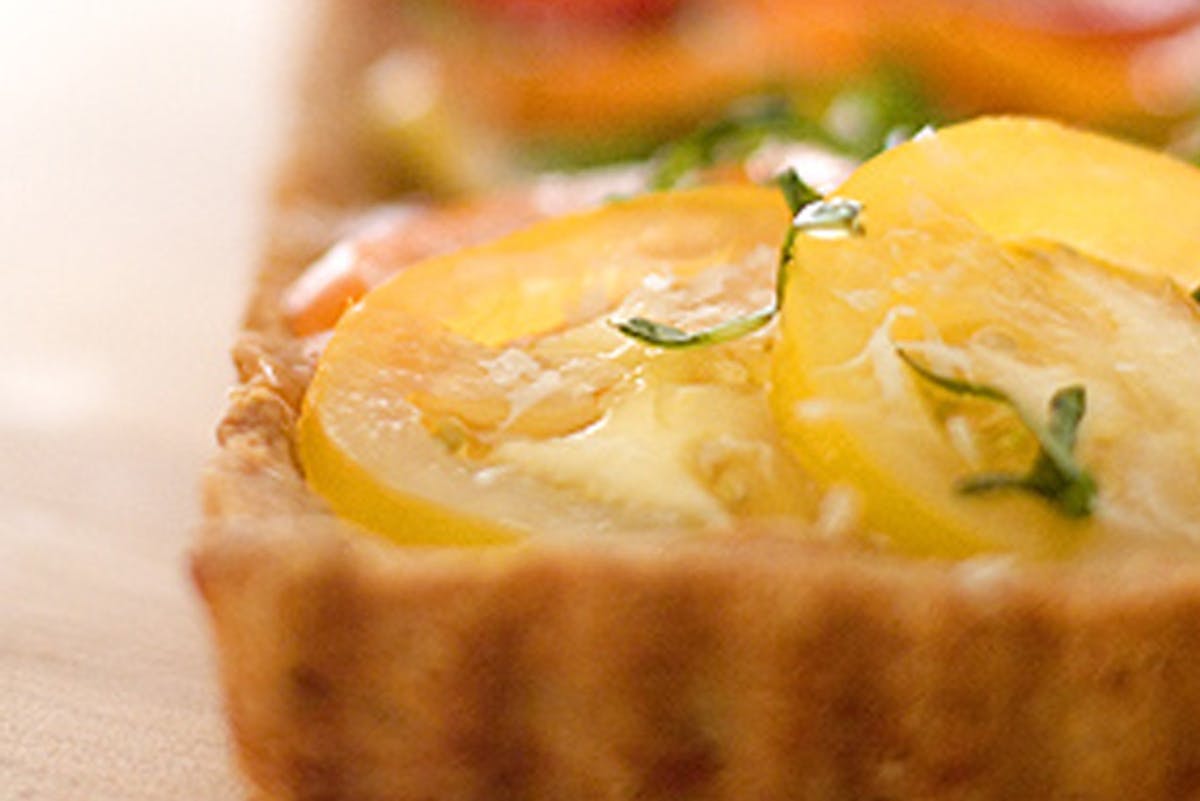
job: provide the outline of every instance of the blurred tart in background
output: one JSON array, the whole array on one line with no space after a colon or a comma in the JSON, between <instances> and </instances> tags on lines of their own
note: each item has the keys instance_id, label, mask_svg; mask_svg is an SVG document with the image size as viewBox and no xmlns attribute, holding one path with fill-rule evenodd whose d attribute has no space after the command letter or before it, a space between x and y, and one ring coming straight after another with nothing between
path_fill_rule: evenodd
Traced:
<instances>
[{"instance_id":1,"label":"blurred tart in background","mask_svg":"<svg viewBox=\"0 0 1200 801\"><path fill-rule=\"evenodd\" d=\"M659 143L719 114L739 97L767 93L782 97L857 157L872 155L884 142L875 129L896 117L942 121L983 113L1036 113L1104 129L1159 145L1184 142L1200 90L1200 2L1180 0L1141 3L1088 0L1004 3L989 0L905 0L901 2L792 2L785 0L514 0L408 0L398 6L407 41L383 53L365 73L362 110L371 144L402 179L450 194L507 182L525 170L581 166L646 155Z\"/></svg>"}]
</instances>

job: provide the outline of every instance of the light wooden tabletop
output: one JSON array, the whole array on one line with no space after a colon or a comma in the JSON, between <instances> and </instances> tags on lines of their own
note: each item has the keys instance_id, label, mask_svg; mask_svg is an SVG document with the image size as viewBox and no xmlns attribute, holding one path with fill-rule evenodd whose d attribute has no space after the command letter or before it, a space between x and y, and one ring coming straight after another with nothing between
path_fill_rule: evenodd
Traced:
<instances>
[{"instance_id":1,"label":"light wooden tabletop","mask_svg":"<svg viewBox=\"0 0 1200 801\"><path fill-rule=\"evenodd\" d=\"M296 26L287 0L109 0L58 0L42 3L0 3L0 239L5 245L0 272L0 694L0 799L229 801L242 797L229 755L205 621L185 575L185 555L197 518L197 475L212 446L212 431L231 372L226 357L251 265L270 155L277 145Z\"/></svg>"}]
</instances>

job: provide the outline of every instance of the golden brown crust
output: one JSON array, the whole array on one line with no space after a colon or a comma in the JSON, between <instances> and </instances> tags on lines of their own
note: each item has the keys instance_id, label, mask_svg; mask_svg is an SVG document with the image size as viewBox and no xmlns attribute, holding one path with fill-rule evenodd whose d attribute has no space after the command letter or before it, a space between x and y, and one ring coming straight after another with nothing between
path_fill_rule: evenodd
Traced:
<instances>
[{"instance_id":1,"label":"golden brown crust","mask_svg":"<svg viewBox=\"0 0 1200 801\"><path fill-rule=\"evenodd\" d=\"M1188 798L1200 779L1195 661L1200 658L1200 583L1191 571L1147 582L1131 569L1121 582L1095 581L1092 576L991 565L916 565L764 541L732 549L692 546L673 552L522 549L508 552L417 553L334 537L323 520L258 520L197 559L197 578L214 608L239 743L250 774L277 798L816 798Z\"/></svg>"},{"instance_id":2,"label":"golden brown crust","mask_svg":"<svg viewBox=\"0 0 1200 801\"><path fill-rule=\"evenodd\" d=\"M338 94L378 40L383 1L334 0L307 89L306 133L282 183L260 282L236 356L240 379L219 432L221 447L205 478L205 523L192 568L211 615L241 765L264 799L286 800L707 799L1200 799L1200 566L1147 556L1119 564L1019 567L997 559L958 564L924 562L773 539L686 544L674 549L524 546L510 549L451 551L403 549L348 530L307 490L292 456L291 431L311 366L281 324L278 293L335 233L340 211L371 198L351 129L333 119L344 108Z\"/></svg>"}]
</instances>

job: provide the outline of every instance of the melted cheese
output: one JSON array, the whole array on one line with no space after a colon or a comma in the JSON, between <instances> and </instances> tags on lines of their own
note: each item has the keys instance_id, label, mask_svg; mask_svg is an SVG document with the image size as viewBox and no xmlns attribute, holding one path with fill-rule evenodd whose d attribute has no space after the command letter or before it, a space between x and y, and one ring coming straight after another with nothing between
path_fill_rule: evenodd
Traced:
<instances>
[{"instance_id":1,"label":"melted cheese","mask_svg":"<svg viewBox=\"0 0 1200 801\"><path fill-rule=\"evenodd\" d=\"M727 383L672 383L651 369L592 426L562 438L507 441L492 451L491 460L514 467L545 482L574 489L591 500L643 510L649 515L689 525L719 526L729 523L733 511L783 514L799 510L777 504L772 498L788 495L778 490L786 472L779 464L787 460L776 443L768 409L761 388Z\"/></svg>"},{"instance_id":2,"label":"melted cheese","mask_svg":"<svg viewBox=\"0 0 1200 801\"><path fill-rule=\"evenodd\" d=\"M505 420L486 436L480 459L489 469L532 479L580 498L659 525L702 528L727 526L737 516L778 517L811 514L812 494L796 488L806 484L778 441L766 400L764 383L773 333L768 331L720 347L668 352L640 345L616 333L606 320L644 314L694 328L711 325L769 301L773 253L762 248L745 265L727 265L703 273L682 286L653 274L606 319L585 321L518 347L511 346L480 363L497 389L506 396L509 411ZM598 397L597 416L581 426L544 426L531 419L553 415L552 395L568 390L577 396Z\"/></svg>"},{"instance_id":3,"label":"melted cheese","mask_svg":"<svg viewBox=\"0 0 1200 801\"><path fill-rule=\"evenodd\" d=\"M798 434L792 445L803 456L814 452L808 441L825 443L822 457L809 464L823 480L853 484L873 508L869 524L923 550L1008 548L1036 552L1148 540L1200 543L1200 416L1194 410L1200 387L1200 306L1167 279L1132 274L1053 243L997 243L970 225L930 212L925 227L896 229L804 277L796 290L808 303L799 314L829 313L822 324L787 329L804 340L806 362L789 366L805 383L784 412ZM1003 403L950 393L917 376L898 355L899 348L937 374L993 387L1010 396L1025 418L1046 424L1051 398L1066 386L1083 386L1087 407L1078 431L1075 458L1099 486L1092 516L1073 520L1034 494L1010 489L966 496L955 489L963 479L983 473L1027 474L1038 457L1038 442L1018 415Z\"/></svg>"}]
</instances>

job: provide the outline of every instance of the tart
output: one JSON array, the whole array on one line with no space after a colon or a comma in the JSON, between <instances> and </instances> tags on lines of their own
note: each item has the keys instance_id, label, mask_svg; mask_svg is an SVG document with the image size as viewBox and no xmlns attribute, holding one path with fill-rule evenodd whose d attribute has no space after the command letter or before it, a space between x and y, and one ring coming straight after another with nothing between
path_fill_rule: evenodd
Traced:
<instances>
[{"instance_id":1,"label":"tart","mask_svg":"<svg viewBox=\"0 0 1200 801\"><path fill-rule=\"evenodd\" d=\"M1135 4L1075 0L996 2L985 0L927 0L806 3L772 0L378 0L360 3L356 13L403 29L403 43L374 52L353 92L360 127L375 156L377 174L449 194L486 188L526 170L571 167L646 155L665 139L680 136L747 95L768 93L804 119L810 132L822 129L826 140L861 156L872 154L894 126L989 113L1036 113L1100 127L1162 144L1188 135L1181 121L1196 111L1200 9L1194 2ZM377 30L367 52L382 41Z\"/></svg>"},{"instance_id":2,"label":"tart","mask_svg":"<svg viewBox=\"0 0 1200 801\"><path fill-rule=\"evenodd\" d=\"M874 403L880 392L856 396L864 376L827 380L880 326L875 318L834 314L813 329L795 287L869 308L876 302L851 269L806 270L789 276L776 363L797 367L772 376L774 413L788 442L828 444L795 452L800 468L832 487L860 481L861 511L807 519L805 511L674 521L641 535L579 537L562 517L498 531L472 523L451 534L436 514L380 537L313 468L324 461L313 423L314 383L313 337L298 334L289 307L298 279L374 201L368 162L344 127L338 83L362 70L360 52L341 46L366 36L361 17L336 15L313 79L302 141L279 193L264 267L235 355L240 379L219 430L221 447L205 478L205 523L193 557L193 574L210 612L239 760L258 797L274 799L709 798L733 799L1200 798L1200 561L1186 534L1155 544L1122 529L1098 548L1063 537L1047 550L1025 530L1030 515L1060 519L1044 498L981 498L997 515L964 517L941 462L906 462L930 433L889 427L891 406L875 412L887 436L865 437L855 415L828 414L827 397ZM1194 311L1163 280L1200 283L1192 247L1200 222L1190 174L1137 157L1155 181L1108 184L1105 169L1080 184L1024 184L995 146L1048 139L1079 144L1079 160L1108 159L1110 144L1043 123L997 119L934 135L960 143L961 164L926 158L926 183L884 180L932 151L920 142L891 152L855 174L842 191L865 198L866 236L801 237L794 251L818 264L886 262L899 244L875 250L874 229L919 230L947 248L1017 236L980 262L1027 277L1026 262L1055 261L1041 295L1051 298L1065 276L1081 286L1115 287L1141 300L1168 293L1171 331L1183 330ZM971 339L946 336L933 349L921 329L896 329L894 340L914 366L886 355L906 378L904 402L941 410L959 403L937 395L969 382L950 375ZM696 204L764 219L763 230L735 225L738 234L766 242L789 227L786 205L754 188L738 185L666 196L688 220ZM1063 213L1063 192L1083 206L1110 190L1144 187L1119 214L1100 201L1084 230L1101 234L1092 242L1071 230L1083 217ZM1122 235L1125 214L1171 218L1187 234L1164 241ZM954 179L991 169L1013 191L980 198L959 189ZM1079 443L1084 468L1132 459L1131 451L1090 451ZM1171 510L1188 512L1192 489L1186 472L1176 475ZM1001 460L1041 453L1029 438L1012 453L998 445L984 454ZM919 295L919 275L889 275L896 290ZM1153 185L1181 183L1165 209ZM422 282L434 258L405 272L414 287ZM933 321L947 332L962 322L948 311ZM1171 452L1185 469L1196 454L1185 445ZM1037 238L1067 241L1073 252L1063 256ZM442 499L437 505L460 523L465 511ZM659 214L659 199L625 205ZM612 206L573 219L612 218ZM358 310L388 300L377 289ZM1085 344L1073 339L1058 351L1074 354ZM1096 469L1102 493L1111 468ZM1054 175L1052 159L1031 172Z\"/></svg>"}]
</instances>

